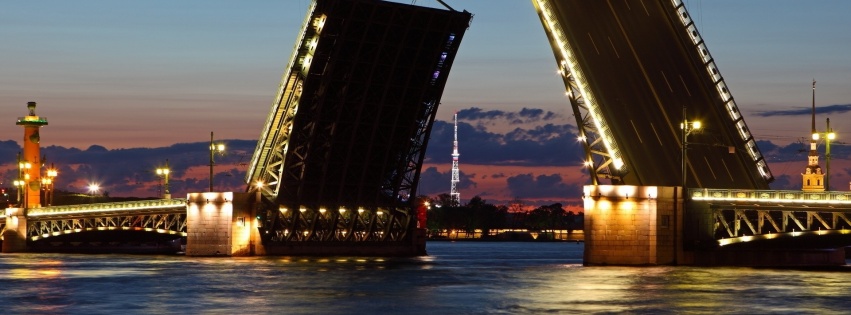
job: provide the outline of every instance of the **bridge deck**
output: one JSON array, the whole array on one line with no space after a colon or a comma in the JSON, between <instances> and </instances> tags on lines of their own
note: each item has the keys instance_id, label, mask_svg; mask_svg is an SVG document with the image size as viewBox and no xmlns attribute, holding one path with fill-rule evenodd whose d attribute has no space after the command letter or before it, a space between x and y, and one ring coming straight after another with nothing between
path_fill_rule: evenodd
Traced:
<instances>
[{"instance_id":1,"label":"bridge deck","mask_svg":"<svg viewBox=\"0 0 851 315\"><path fill-rule=\"evenodd\" d=\"M715 225L711 229L719 245L788 238L821 237L831 237L840 236L840 241L847 245L851 230L851 192L811 192L795 191L749 190L692 189L689 195L691 202L690 210L697 216L710 216L709 221Z\"/></svg>"},{"instance_id":2,"label":"bridge deck","mask_svg":"<svg viewBox=\"0 0 851 315\"><path fill-rule=\"evenodd\" d=\"M40 220L64 218L100 217L120 215L129 215L159 213L186 213L186 199L158 199L156 200L126 201L124 202L102 203L55 206L29 209L27 213L28 220Z\"/></svg>"},{"instance_id":3,"label":"bridge deck","mask_svg":"<svg viewBox=\"0 0 851 315\"><path fill-rule=\"evenodd\" d=\"M121 230L134 231L145 231L186 236L186 199L161 199L120 202L56 206L27 209L27 238L34 241L50 237L89 231ZM0 217L0 231L5 232L6 222L5 215Z\"/></svg>"},{"instance_id":4,"label":"bridge deck","mask_svg":"<svg viewBox=\"0 0 851 315\"><path fill-rule=\"evenodd\" d=\"M577 95L574 106L587 106L593 124L588 123L606 145L602 147L613 160L611 168L619 169L624 184L650 186L679 186L682 180L681 155L683 108L687 108L688 121L701 120L705 130L688 137L689 151L688 181L690 187L716 187L750 189L766 189L771 176L715 64L681 2L677 0L634 1L557 1L535 0L555 53L557 61L566 78L569 95ZM730 153L727 146L735 147L735 151ZM587 123L579 120L580 129Z\"/></svg>"}]
</instances>

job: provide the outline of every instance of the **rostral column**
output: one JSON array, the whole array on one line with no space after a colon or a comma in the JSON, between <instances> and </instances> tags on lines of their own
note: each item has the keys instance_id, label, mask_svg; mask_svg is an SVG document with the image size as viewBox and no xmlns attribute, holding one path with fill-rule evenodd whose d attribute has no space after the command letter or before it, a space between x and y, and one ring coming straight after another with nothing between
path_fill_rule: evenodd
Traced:
<instances>
[{"instance_id":1,"label":"rostral column","mask_svg":"<svg viewBox=\"0 0 851 315\"><path fill-rule=\"evenodd\" d=\"M27 208L36 208L41 206L40 200L41 176L40 140L39 131L40 127L48 124L46 117L40 117L35 114L36 102L28 102L27 107L29 111L28 115L24 117L19 117L16 124L24 127L23 155L19 164L22 178L25 182L26 187L23 201ZM28 168L23 167L26 163L30 163Z\"/></svg>"}]
</instances>

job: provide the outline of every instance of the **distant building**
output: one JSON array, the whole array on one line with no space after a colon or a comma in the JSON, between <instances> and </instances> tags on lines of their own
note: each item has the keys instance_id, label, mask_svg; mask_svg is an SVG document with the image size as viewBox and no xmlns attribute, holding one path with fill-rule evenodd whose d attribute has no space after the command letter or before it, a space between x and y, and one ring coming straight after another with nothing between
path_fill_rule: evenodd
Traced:
<instances>
[{"instance_id":1,"label":"distant building","mask_svg":"<svg viewBox=\"0 0 851 315\"><path fill-rule=\"evenodd\" d=\"M825 191L824 180L824 174L819 164L819 156L816 149L816 145L819 135L815 126L815 81L813 81L813 93L812 116L812 129L810 145L810 149L808 157L808 164L802 176L802 190L806 192L820 192Z\"/></svg>"}]
</instances>

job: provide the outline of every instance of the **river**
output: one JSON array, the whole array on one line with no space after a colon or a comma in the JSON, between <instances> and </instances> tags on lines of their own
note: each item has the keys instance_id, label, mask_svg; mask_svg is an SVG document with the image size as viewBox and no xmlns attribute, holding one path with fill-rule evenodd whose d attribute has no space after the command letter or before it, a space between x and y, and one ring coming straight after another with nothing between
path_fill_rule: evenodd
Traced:
<instances>
[{"instance_id":1,"label":"river","mask_svg":"<svg viewBox=\"0 0 851 315\"><path fill-rule=\"evenodd\" d=\"M578 243L486 242L428 242L429 256L416 258L358 258L354 257L312 258L271 257L207 258L176 256L48 254L0 254L0 306L3 314L484 314L600 313L789 314L814 313L851 313L851 267L818 270L723 267L704 268L686 267L582 267L583 244Z\"/></svg>"}]
</instances>

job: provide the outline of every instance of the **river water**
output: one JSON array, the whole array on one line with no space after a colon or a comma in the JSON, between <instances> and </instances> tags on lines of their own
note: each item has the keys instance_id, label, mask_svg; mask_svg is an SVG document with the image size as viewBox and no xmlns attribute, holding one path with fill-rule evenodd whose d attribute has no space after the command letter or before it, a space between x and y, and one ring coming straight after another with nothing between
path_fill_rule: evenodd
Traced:
<instances>
[{"instance_id":1,"label":"river water","mask_svg":"<svg viewBox=\"0 0 851 315\"><path fill-rule=\"evenodd\" d=\"M851 267L826 270L668 267L582 267L583 244L572 243L428 242L429 256L417 258L299 258L277 257L205 258L177 256L43 254L0 254L0 314L388 314L430 314L663 313L812 314L851 313Z\"/></svg>"}]
</instances>

